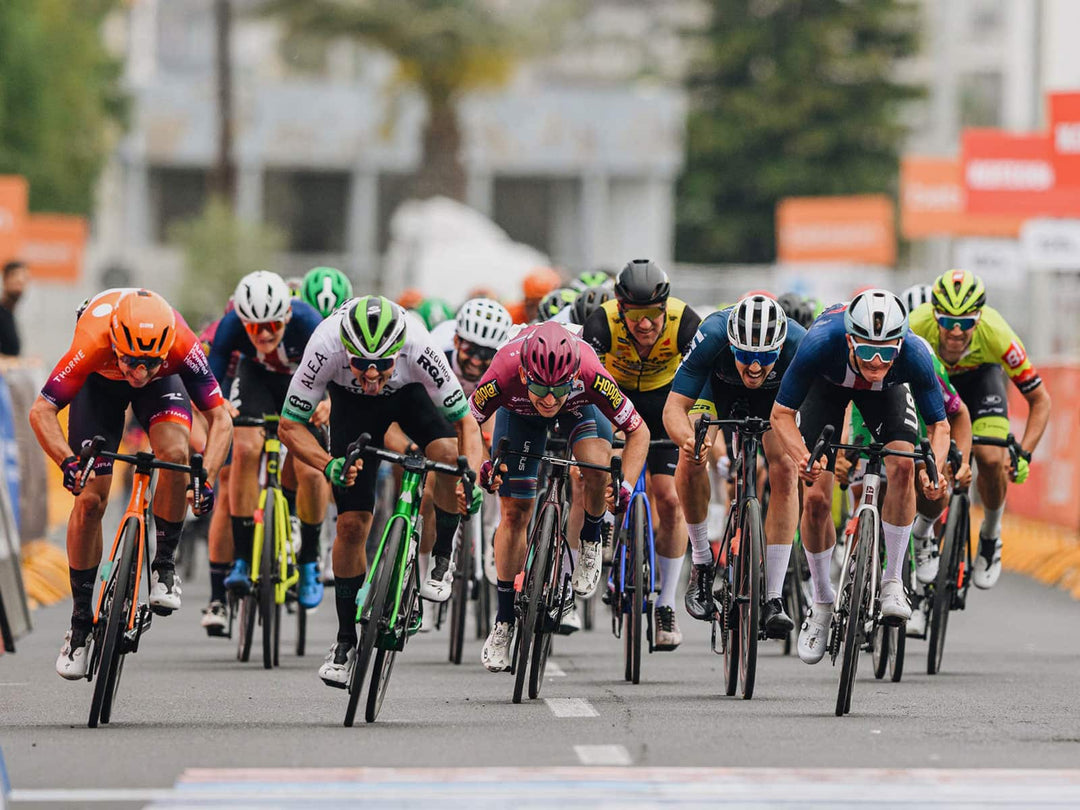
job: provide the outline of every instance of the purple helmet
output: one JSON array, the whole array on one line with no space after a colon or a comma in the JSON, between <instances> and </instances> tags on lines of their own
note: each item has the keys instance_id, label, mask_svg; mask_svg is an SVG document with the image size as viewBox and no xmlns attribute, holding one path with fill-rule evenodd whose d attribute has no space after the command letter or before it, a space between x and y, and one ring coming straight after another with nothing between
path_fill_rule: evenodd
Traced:
<instances>
[{"instance_id":1,"label":"purple helmet","mask_svg":"<svg viewBox=\"0 0 1080 810\"><path fill-rule=\"evenodd\" d=\"M557 322L549 321L538 326L526 336L521 352L523 367L528 378L542 385L557 385L568 382L578 370L580 365L580 355L577 338Z\"/></svg>"}]
</instances>

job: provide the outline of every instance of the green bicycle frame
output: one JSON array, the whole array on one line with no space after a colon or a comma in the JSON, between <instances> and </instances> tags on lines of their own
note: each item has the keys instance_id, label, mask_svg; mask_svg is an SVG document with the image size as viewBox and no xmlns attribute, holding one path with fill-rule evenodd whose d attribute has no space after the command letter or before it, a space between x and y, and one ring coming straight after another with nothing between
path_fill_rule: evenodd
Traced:
<instances>
[{"instance_id":1,"label":"green bicycle frame","mask_svg":"<svg viewBox=\"0 0 1080 810\"><path fill-rule=\"evenodd\" d=\"M396 631L404 585L407 558L418 519L424 479L422 473L405 469L403 473L399 495L393 512L386 524L377 550L373 559L369 565L366 578L356 597L357 610L356 623L366 623L365 607L367 596L383 555L386 543L396 521L404 521L404 541L399 548L392 581L394 585L394 603L386 633L397 641Z\"/></svg>"},{"instance_id":2,"label":"green bicycle frame","mask_svg":"<svg viewBox=\"0 0 1080 810\"><path fill-rule=\"evenodd\" d=\"M280 485L280 461L281 443L276 430L278 417L269 415L264 418L267 424L263 452L265 463L265 477L255 514L255 526L253 543L251 579L253 583L258 583L261 573L259 569L263 543L265 542L265 518L268 499L273 499L274 523L280 535L280 530L290 531L290 520L287 502ZM274 557L279 567L275 591L275 604L285 604L286 593L299 579L299 570L291 542L284 544L284 554L281 548L275 546Z\"/></svg>"}]
</instances>

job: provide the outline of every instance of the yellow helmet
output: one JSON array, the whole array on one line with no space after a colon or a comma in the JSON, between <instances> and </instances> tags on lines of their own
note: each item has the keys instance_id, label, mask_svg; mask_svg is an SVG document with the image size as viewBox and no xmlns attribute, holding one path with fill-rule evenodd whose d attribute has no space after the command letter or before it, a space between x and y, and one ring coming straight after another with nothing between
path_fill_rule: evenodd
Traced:
<instances>
[{"instance_id":1,"label":"yellow helmet","mask_svg":"<svg viewBox=\"0 0 1080 810\"><path fill-rule=\"evenodd\" d=\"M936 279L932 291L932 302L935 309L953 316L966 315L984 306L986 302L985 288L981 279L970 271L955 269L946 272Z\"/></svg>"}]
</instances>

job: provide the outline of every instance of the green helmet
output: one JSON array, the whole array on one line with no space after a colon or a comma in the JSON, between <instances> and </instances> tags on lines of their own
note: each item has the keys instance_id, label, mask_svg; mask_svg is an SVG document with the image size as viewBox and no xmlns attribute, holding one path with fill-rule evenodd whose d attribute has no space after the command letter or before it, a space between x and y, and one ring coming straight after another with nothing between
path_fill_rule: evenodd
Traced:
<instances>
[{"instance_id":1,"label":"green helmet","mask_svg":"<svg viewBox=\"0 0 1080 810\"><path fill-rule=\"evenodd\" d=\"M940 276L935 282L932 289L932 303L935 309L953 316L966 315L984 306L986 302L985 288L981 279L969 271L961 270L950 270Z\"/></svg>"},{"instance_id":2,"label":"green helmet","mask_svg":"<svg viewBox=\"0 0 1080 810\"><path fill-rule=\"evenodd\" d=\"M406 318L404 309L382 296L361 296L353 301L342 317L340 335L343 345L350 354L367 359L377 360L393 357L401 350L406 338Z\"/></svg>"},{"instance_id":3,"label":"green helmet","mask_svg":"<svg viewBox=\"0 0 1080 810\"><path fill-rule=\"evenodd\" d=\"M582 292L589 288L602 286L611 282L611 278L604 270L595 270L582 273L571 282L571 288L578 292Z\"/></svg>"},{"instance_id":4,"label":"green helmet","mask_svg":"<svg viewBox=\"0 0 1080 810\"><path fill-rule=\"evenodd\" d=\"M309 271L303 279L301 287L301 298L316 309L325 318L345 301L353 297L353 288L347 276L338 269L327 267L316 267Z\"/></svg>"},{"instance_id":5,"label":"green helmet","mask_svg":"<svg viewBox=\"0 0 1080 810\"><path fill-rule=\"evenodd\" d=\"M420 303L414 310L424 322L429 330L433 329L441 323L454 317L455 312L444 300L437 298L427 298Z\"/></svg>"},{"instance_id":6,"label":"green helmet","mask_svg":"<svg viewBox=\"0 0 1080 810\"><path fill-rule=\"evenodd\" d=\"M578 292L570 288L561 288L552 291L543 297L538 306L538 320L542 322L552 318L568 305L572 305L578 296Z\"/></svg>"}]
</instances>

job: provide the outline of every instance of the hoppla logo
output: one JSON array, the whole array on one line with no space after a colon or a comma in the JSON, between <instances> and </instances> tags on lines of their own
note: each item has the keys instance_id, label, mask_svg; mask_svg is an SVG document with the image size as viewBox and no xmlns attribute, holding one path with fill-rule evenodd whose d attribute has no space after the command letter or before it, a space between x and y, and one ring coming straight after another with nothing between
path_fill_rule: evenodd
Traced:
<instances>
[{"instance_id":1,"label":"hoppla logo","mask_svg":"<svg viewBox=\"0 0 1080 810\"><path fill-rule=\"evenodd\" d=\"M56 376L53 378L55 382L61 382L85 357L84 350L79 350Z\"/></svg>"}]
</instances>

